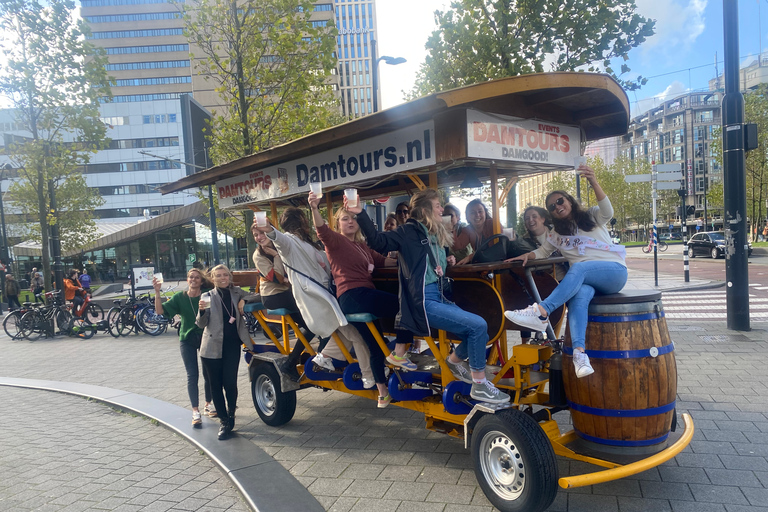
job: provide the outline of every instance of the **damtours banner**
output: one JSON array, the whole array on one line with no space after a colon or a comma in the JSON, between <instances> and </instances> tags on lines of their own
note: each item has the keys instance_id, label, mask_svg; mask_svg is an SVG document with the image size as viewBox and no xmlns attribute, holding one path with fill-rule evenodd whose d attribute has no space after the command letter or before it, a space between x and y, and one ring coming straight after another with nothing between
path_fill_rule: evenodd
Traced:
<instances>
[{"instance_id":1,"label":"damtours banner","mask_svg":"<svg viewBox=\"0 0 768 512\"><path fill-rule=\"evenodd\" d=\"M434 121L429 121L314 155L256 171L234 178L229 178L216 183L220 208L225 209L292 195L309 191L309 182L322 182L324 188L342 185L351 185L364 180L435 164Z\"/></svg>"},{"instance_id":2,"label":"damtours banner","mask_svg":"<svg viewBox=\"0 0 768 512\"><path fill-rule=\"evenodd\" d=\"M533 120L525 120L507 116L485 113L474 110L467 110L467 126L468 156L503 161L517 161L538 164L563 165L573 166L574 160L580 154L580 131L578 127Z\"/></svg>"}]
</instances>

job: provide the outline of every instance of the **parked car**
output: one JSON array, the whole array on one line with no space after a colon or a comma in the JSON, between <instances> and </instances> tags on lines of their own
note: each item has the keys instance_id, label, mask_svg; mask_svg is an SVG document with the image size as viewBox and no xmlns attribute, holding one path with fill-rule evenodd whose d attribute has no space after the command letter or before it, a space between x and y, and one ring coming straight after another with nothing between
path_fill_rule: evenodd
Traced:
<instances>
[{"instance_id":1,"label":"parked car","mask_svg":"<svg viewBox=\"0 0 768 512\"><path fill-rule=\"evenodd\" d=\"M701 232L692 236L688 243L689 247L689 256L692 257L708 255L712 258L715 259L725 256L726 245L724 232L720 231L712 232ZM752 244L748 243L748 256L752 255Z\"/></svg>"}]
</instances>

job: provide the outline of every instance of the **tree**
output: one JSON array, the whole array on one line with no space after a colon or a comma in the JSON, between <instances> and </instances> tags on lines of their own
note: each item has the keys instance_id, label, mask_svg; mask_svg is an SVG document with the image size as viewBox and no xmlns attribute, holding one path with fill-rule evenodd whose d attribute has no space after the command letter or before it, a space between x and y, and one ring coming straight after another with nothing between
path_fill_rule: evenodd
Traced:
<instances>
[{"instance_id":1,"label":"tree","mask_svg":"<svg viewBox=\"0 0 768 512\"><path fill-rule=\"evenodd\" d=\"M448 10L434 12L438 26L426 43L428 54L419 71L415 85L410 94L413 98L436 92L493 79L543 71L548 67L554 71L602 71L615 75L624 75L631 70L622 62L618 73L614 72L611 61L616 58L626 60L628 52L653 34L654 21L635 14L635 0L585 0L577 2L563 2L559 0L520 1L510 0L454 0ZM629 90L636 89L647 81L639 75L634 81L622 81L622 85Z\"/></svg>"},{"instance_id":2,"label":"tree","mask_svg":"<svg viewBox=\"0 0 768 512\"><path fill-rule=\"evenodd\" d=\"M63 242L70 248L81 247L93 238L95 228L90 212L103 201L97 192L87 186L79 168L88 162L90 155L106 145L106 127L99 119L99 99L110 94L110 83L105 70L106 58L101 51L85 40L88 30L87 25L74 15L75 3L70 0L3 0L0 4L0 25L2 29L6 64L0 66L0 91L13 103L17 121L28 133L9 140L6 149L19 172L20 179L10 187L11 204L35 223L27 226L30 236L42 243L42 259L46 289L51 289L49 228L58 223ZM50 190L57 194L58 208L54 213L50 209Z\"/></svg>"},{"instance_id":3,"label":"tree","mask_svg":"<svg viewBox=\"0 0 768 512\"><path fill-rule=\"evenodd\" d=\"M748 212L751 218L753 235L758 228L763 226L766 215L764 208L768 199L768 84L760 84L756 89L745 96L745 123L757 123L758 135L758 148L746 153L746 180Z\"/></svg>"}]
</instances>

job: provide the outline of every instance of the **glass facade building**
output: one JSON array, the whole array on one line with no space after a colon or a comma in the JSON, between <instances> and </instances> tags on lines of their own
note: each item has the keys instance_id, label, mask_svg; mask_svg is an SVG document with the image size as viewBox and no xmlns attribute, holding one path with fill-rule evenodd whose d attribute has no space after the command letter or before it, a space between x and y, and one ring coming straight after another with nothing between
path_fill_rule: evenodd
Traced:
<instances>
[{"instance_id":1,"label":"glass facade building","mask_svg":"<svg viewBox=\"0 0 768 512\"><path fill-rule=\"evenodd\" d=\"M337 29L338 67L342 107L344 114L353 118L364 116L373 113L372 67L374 63L371 41L376 39L376 15L375 0L336 0L334 5ZM317 1L316 8L323 4Z\"/></svg>"}]
</instances>

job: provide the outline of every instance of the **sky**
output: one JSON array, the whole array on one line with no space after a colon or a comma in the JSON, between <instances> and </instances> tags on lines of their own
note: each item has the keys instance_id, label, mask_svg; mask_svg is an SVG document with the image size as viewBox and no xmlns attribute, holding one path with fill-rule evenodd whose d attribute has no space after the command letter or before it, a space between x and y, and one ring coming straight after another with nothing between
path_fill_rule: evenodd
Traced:
<instances>
[{"instance_id":1,"label":"sky","mask_svg":"<svg viewBox=\"0 0 768 512\"><path fill-rule=\"evenodd\" d=\"M704 0L636 0L637 13L656 20L655 34L630 52L626 63L631 69L630 78L639 75L649 78L648 83L639 90L628 93L633 115L642 113L660 102L691 90L703 90L708 88L708 80L715 77L715 55L717 55L719 73L723 73L723 34L722 1ZM407 63L395 66L380 63L380 79L383 108L389 108L403 102L403 91L410 91L418 70L426 55L425 42L436 26L433 14L435 10L448 8L449 0L377 0L378 54L407 58ZM739 0L739 56L742 64L755 60L760 52L768 53L768 0Z\"/></svg>"}]
</instances>

